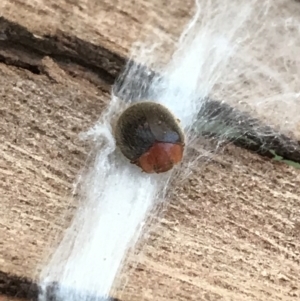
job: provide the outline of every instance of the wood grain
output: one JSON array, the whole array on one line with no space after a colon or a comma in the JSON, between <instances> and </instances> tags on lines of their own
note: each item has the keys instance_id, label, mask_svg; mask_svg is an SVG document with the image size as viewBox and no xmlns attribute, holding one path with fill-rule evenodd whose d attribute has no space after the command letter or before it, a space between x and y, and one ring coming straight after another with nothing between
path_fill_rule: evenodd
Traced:
<instances>
[{"instance_id":1,"label":"wood grain","mask_svg":"<svg viewBox=\"0 0 300 301\"><path fill-rule=\"evenodd\" d=\"M138 255L131 255L115 295L123 301L151 300L298 300L300 296L300 246L299 242L300 218L300 171L281 164L229 144L217 157L209 161L204 157L195 164L188 178L174 186L170 193L169 204L143 242ZM79 171L84 165L89 146L78 140L78 134L87 129L95 122L110 98L108 81L97 85L100 69L92 72L75 67L64 68L51 58L33 56L33 60L38 68L31 70L22 65L18 67L0 63L0 189L1 200L0 223L0 292L6 293L11 284L6 280L16 276L15 293L25 284L25 291L30 289L51 248L59 241L63 231L68 225L77 204L71 196L72 186ZM159 21L161 7L154 1L146 7L146 2L139 6L129 1L126 8L133 15L117 12L122 2L110 4L104 1L92 6L93 2L63 1L57 6L56 2L4 1L1 8L4 16L28 27L33 32L41 34L57 32L58 28L83 39L92 41L116 53L126 53L132 41L130 37L125 42L119 37L124 35L124 25L132 31L142 25L132 17L138 8L141 18L153 11L150 17ZM98 27L96 21L86 13L83 18L84 5L91 5L88 11L100 12L106 5L108 14L102 28ZM108 16L122 16L123 34L113 32ZM170 17L179 18L183 10L189 8L189 4L181 10L175 9L177 1L170 10ZM163 29L171 34L177 34L177 27L172 22ZM78 23L69 16L71 8L83 19Z\"/></svg>"},{"instance_id":2,"label":"wood grain","mask_svg":"<svg viewBox=\"0 0 300 301\"><path fill-rule=\"evenodd\" d=\"M113 83L113 93L125 101L134 100L151 99L151 83L162 79L162 75L132 60L126 69L126 58L114 53L109 50L73 36L69 36L62 32L58 32L54 35L46 35L37 37L26 28L4 18L0 16L0 30L5 37L0 43L0 60L6 64L26 69L35 74L45 74L54 81L58 80L51 72L51 68L47 64L54 65L49 62L49 58L63 70L74 77L86 79L99 88L108 91ZM300 143L297 139L297 135L288 136L263 123L257 118L252 117L247 113L227 104L223 101L216 101L206 97L203 103L196 126L198 130L198 135L231 141L235 144L272 158L274 152L285 159L300 163ZM133 77L128 74L132 68L139 68L140 72ZM231 129L227 135L217 129L221 128ZM258 133L267 133L263 137Z\"/></svg>"}]
</instances>

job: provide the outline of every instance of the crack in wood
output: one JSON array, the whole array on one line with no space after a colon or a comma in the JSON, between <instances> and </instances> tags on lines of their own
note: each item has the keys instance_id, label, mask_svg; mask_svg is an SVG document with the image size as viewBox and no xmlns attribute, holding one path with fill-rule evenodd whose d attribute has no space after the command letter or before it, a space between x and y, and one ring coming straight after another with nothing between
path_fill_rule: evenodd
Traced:
<instances>
[{"instance_id":1,"label":"crack in wood","mask_svg":"<svg viewBox=\"0 0 300 301\"><path fill-rule=\"evenodd\" d=\"M147 98L151 95L150 83L159 79L160 75L144 66L140 66L138 75L131 77L125 88L123 84L127 74L122 72L126 64L127 59L99 45L95 45L73 36L69 36L62 32L57 32L56 36L46 36L38 37L31 33L25 28L0 16L0 62L28 70L35 74L44 74L43 58L47 56L54 60L62 69L70 73L77 66L96 75L95 84L105 83L107 87L114 84L114 93L126 101ZM205 99L204 104L198 115L199 118L194 130L204 137L222 138L248 150L254 151L264 156L273 157L272 150L285 159L300 162L300 142L277 132L269 126L264 125L258 120L222 102L209 99ZM7 274L0 271L0 293L15 297L37 300L38 294L38 285L30 280ZM129 66L138 65L133 61L129 61ZM223 133L215 127L226 129ZM265 133L263 138L256 133Z\"/></svg>"},{"instance_id":2,"label":"crack in wood","mask_svg":"<svg viewBox=\"0 0 300 301\"><path fill-rule=\"evenodd\" d=\"M125 65L125 59L102 47L82 40L76 37L67 35L60 31L54 36L47 35L40 37L36 36L30 32L24 27L8 20L4 17L0 17L0 40L1 60L8 65L10 64L30 70L29 65L35 66L35 68L40 68L42 65L41 59L45 56L50 56L56 63L64 65L70 63L77 64L98 75L100 81L104 81L112 86L116 77L120 72L121 68ZM13 60L11 59L12 55L16 58Z\"/></svg>"},{"instance_id":3,"label":"crack in wood","mask_svg":"<svg viewBox=\"0 0 300 301\"><path fill-rule=\"evenodd\" d=\"M264 124L256 118L229 105L224 102L206 98L201 100L203 104L192 130L202 136L210 138L219 139L233 143L237 146L257 153L265 157L274 158L273 152L285 159L300 163L300 142L283 134L278 132L270 126ZM117 79L113 90L116 95L120 95L120 97L126 101L134 101L137 99L149 99L153 93L151 90L151 83L155 82L157 83L162 80L161 75L149 69L145 66L141 66L132 61L129 61L127 68ZM139 70L132 74L132 69Z\"/></svg>"},{"instance_id":4,"label":"crack in wood","mask_svg":"<svg viewBox=\"0 0 300 301\"><path fill-rule=\"evenodd\" d=\"M69 36L60 30L53 36L48 35L37 37L22 26L12 22L0 16L0 61L8 65L12 65L26 69L35 74L44 73L43 59L46 55L52 59L64 70L72 74L83 74L82 67L88 73L93 73L97 77L89 77L93 84L100 86L105 82L107 91L114 83L113 90L115 94L126 101L132 100L147 99L151 94L150 88L153 81L160 81L161 75L133 61L129 61L126 66L127 59L101 46L80 39L74 36ZM223 138L240 147L256 152L261 155L274 158L273 152L287 160L300 163L300 142L280 133L247 114L236 109L223 102L209 99L205 99L204 104L198 115L199 119L196 123L196 127L199 134L209 137ZM227 128L227 133L217 132L213 129L221 126ZM133 68L138 69L139 73L127 75ZM126 85L123 84L126 79Z\"/></svg>"},{"instance_id":5,"label":"crack in wood","mask_svg":"<svg viewBox=\"0 0 300 301\"><path fill-rule=\"evenodd\" d=\"M38 300L40 289L38 284L34 282L29 279L22 277L18 277L13 275L9 275L0 271L0 294L17 298L30 300L34 301ZM103 297L92 295L80 294L73 290L64 290L68 295L68 293L72 296L72 300L77 301L85 300L94 301L122 301L118 299L113 297ZM46 295L46 301L64 301L58 299L57 296L58 296L57 291L60 287L55 283L51 285L47 286Z\"/></svg>"}]
</instances>

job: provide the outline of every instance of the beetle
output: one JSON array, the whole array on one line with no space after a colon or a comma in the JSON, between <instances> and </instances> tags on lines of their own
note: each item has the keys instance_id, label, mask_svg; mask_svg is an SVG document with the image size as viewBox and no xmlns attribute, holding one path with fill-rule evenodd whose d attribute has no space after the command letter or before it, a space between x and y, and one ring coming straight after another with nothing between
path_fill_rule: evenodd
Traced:
<instances>
[{"instance_id":1,"label":"beetle","mask_svg":"<svg viewBox=\"0 0 300 301\"><path fill-rule=\"evenodd\" d=\"M117 121L115 129L115 135L116 143L124 156L133 164L138 165L145 173L160 173L167 172L182 160L185 146L185 136L177 118L171 112L171 111L161 104L149 101L142 101L129 106L120 116Z\"/></svg>"}]
</instances>

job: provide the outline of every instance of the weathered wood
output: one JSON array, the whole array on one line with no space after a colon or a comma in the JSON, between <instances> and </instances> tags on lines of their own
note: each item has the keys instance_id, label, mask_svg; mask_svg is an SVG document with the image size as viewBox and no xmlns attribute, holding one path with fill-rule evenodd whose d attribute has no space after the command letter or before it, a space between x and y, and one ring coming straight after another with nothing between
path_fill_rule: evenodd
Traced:
<instances>
[{"instance_id":1,"label":"weathered wood","mask_svg":"<svg viewBox=\"0 0 300 301\"><path fill-rule=\"evenodd\" d=\"M3 0L0 4L0 14L4 16L9 16L9 19L21 24L37 35L54 34L60 29L67 33L68 36L73 35L79 38L96 44L100 44L109 49L123 56L126 56L133 43L147 35L153 33L162 35L167 39L172 40L171 45L179 34L193 12L195 4L194 0L187 0L183 6L181 0L174 0L171 7L169 3L158 0L141 0L138 4L134 1L103 0L99 1L93 0L86 2L79 0L61 0L58 5L57 0L38 0L33 3L31 0Z\"/></svg>"},{"instance_id":2,"label":"weathered wood","mask_svg":"<svg viewBox=\"0 0 300 301\"><path fill-rule=\"evenodd\" d=\"M239 148L228 145L222 154L205 164L208 159L193 161L198 154L189 154L184 164L194 163L189 168L189 178L173 186L169 199L170 205L146 238L137 257L131 256L129 268L120 279L121 286L126 282L125 291L117 291L115 295L124 301L147 300L260 300L298 300L300 292L299 196L300 190L300 172L283 164L275 163ZM78 140L78 134L92 125L97 119L110 97L108 78L102 79L105 62L101 57L94 60L100 64L92 71L81 62L65 62L65 58L58 55L53 58L47 53L48 58L32 49L33 57L29 56L29 51L17 48L13 58L21 58L26 64L18 67L5 64L9 53L13 48L3 52L3 61L0 65L0 179L1 208L0 213L0 257L1 283L8 283L6 289L13 287L9 281L19 278L20 282L16 281L15 292L23 291L25 297L27 288L36 281L40 266L44 264L49 250L57 243L76 208L76 201L71 196L72 184L84 163L89 147ZM32 12L28 12L28 18L23 22L35 23ZM97 54L96 46L89 45L88 52ZM52 0L49 4L40 2L46 7L55 4ZM71 45L62 51L73 52ZM215 108L207 115L213 119ZM5 286L0 286L0 292L5 292ZM37 67L30 70L32 64Z\"/></svg>"},{"instance_id":3,"label":"weathered wood","mask_svg":"<svg viewBox=\"0 0 300 301\"><path fill-rule=\"evenodd\" d=\"M126 59L98 45L98 46L73 36L68 36L61 32L53 36L36 37L25 28L0 17L0 30L2 34L2 41L0 41L0 61L16 66L27 69L36 74L47 73L43 61L44 56L48 56L64 70L73 75L87 77L99 87L109 88L116 80L125 66ZM198 132L207 136L221 136L244 148L272 157L274 155L269 151L274 151L285 159L300 162L300 142L280 133L245 113L224 103L207 99L199 113ZM148 99L150 83L162 76L145 67L141 66L138 76L126 81L126 90L123 86L123 82L127 75L125 72L114 87L115 94L126 100ZM228 133L219 133L215 128L229 129ZM130 65L137 64L132 61ZM261 133L266 134L261 137Z\"/></svg>"},{"instance_id":4,"label":"weathered wood","mask_svg":"<svg viewBox=\"0 0 300 301\"><path fill-rule=\"evenodd\" d=\"M170 205L157 227L148 238L138 257L132 260L138 261L138 268L127 272L127 286L120 296L122 300L139 300L143 294L145 301L160 298L164 300L194 300L197 295L201 298L231 298L235 300L274 300L278 299L293 300L292 294L297 294L300 273L298 228L299 224L299 172L285 165L269 162L240 149L229 147L217 161L212 161L207 165L201 160L194 164L191 176L174 190ZM0 162L1 170L0 193L1 197L1 269L5 274L35 279L40 266L44 264L48 250L57 240L70 221L65 215L66 210L71 215L76 203L70 199L72 185L89 149L77 140L78 133L88 128L96 120L109 96L98 92L96 88L87 81L75 79L67 75L59 77L60 67L56 71L54 63L50 72L56 78L64 78L61 82L55 83L45 76L1 65L1 127Z\"/></svg>"},{"instance_id":5,"label":"weathered wood","mask_svg":"<svg viewBox=\"0 0 300 301\"><path fill-rule=\"evenodd\" d=\"M25 299L20 298L16 297L12 296L14 297L7 295L0 295L0 300L3 301L25 301Z\"/></svg>"},{"instance_id":6,"label":"weathered wood","mask_svg":"<svg viewBox=\"0 0 300 301\"><path fill-rule=\"evenodd\" d=\"M3 17L0 17L0 30L2 37L0 44L1 53L0 54L0 60L8 64L27 69L36 74L44 73L42 60L46 55L52 58L58 65L67 70L72 70L72 66L77 66L87 70L91 73L95 73L98 77L99 83L103 82L109 85L113 84L116 78L125 64L125 58L113 53L99 45L98 46L80 39L74 36L68 36L62 32L58 32L55 36L48 36L36 37L24 27L18 24L9 21Z\"/></svg>"}]
</instances>

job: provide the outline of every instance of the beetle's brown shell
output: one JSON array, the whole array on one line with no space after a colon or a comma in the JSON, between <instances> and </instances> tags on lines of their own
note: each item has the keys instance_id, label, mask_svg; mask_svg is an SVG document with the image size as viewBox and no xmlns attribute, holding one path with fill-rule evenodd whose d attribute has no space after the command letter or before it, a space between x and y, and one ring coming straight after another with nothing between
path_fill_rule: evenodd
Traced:
<instances>
[{"instance_id":1,"label":"beetle's brown shell","mask_svg":"<svg viewBox=\"0 0 300 301\"><path fill-rule=\"evenodd\" d=\"M167 108L160 104L152 102L140 102L131 106L124 111L118 119L115 131L115 135L117 144L124 156L129 159L132 163L136 164L142 168L145 172L150 173L156 172L157 173L164 172L171 169L174 165L181 161L184 149L184 134L176 118Z\"/></svg>"}]
</instances>

